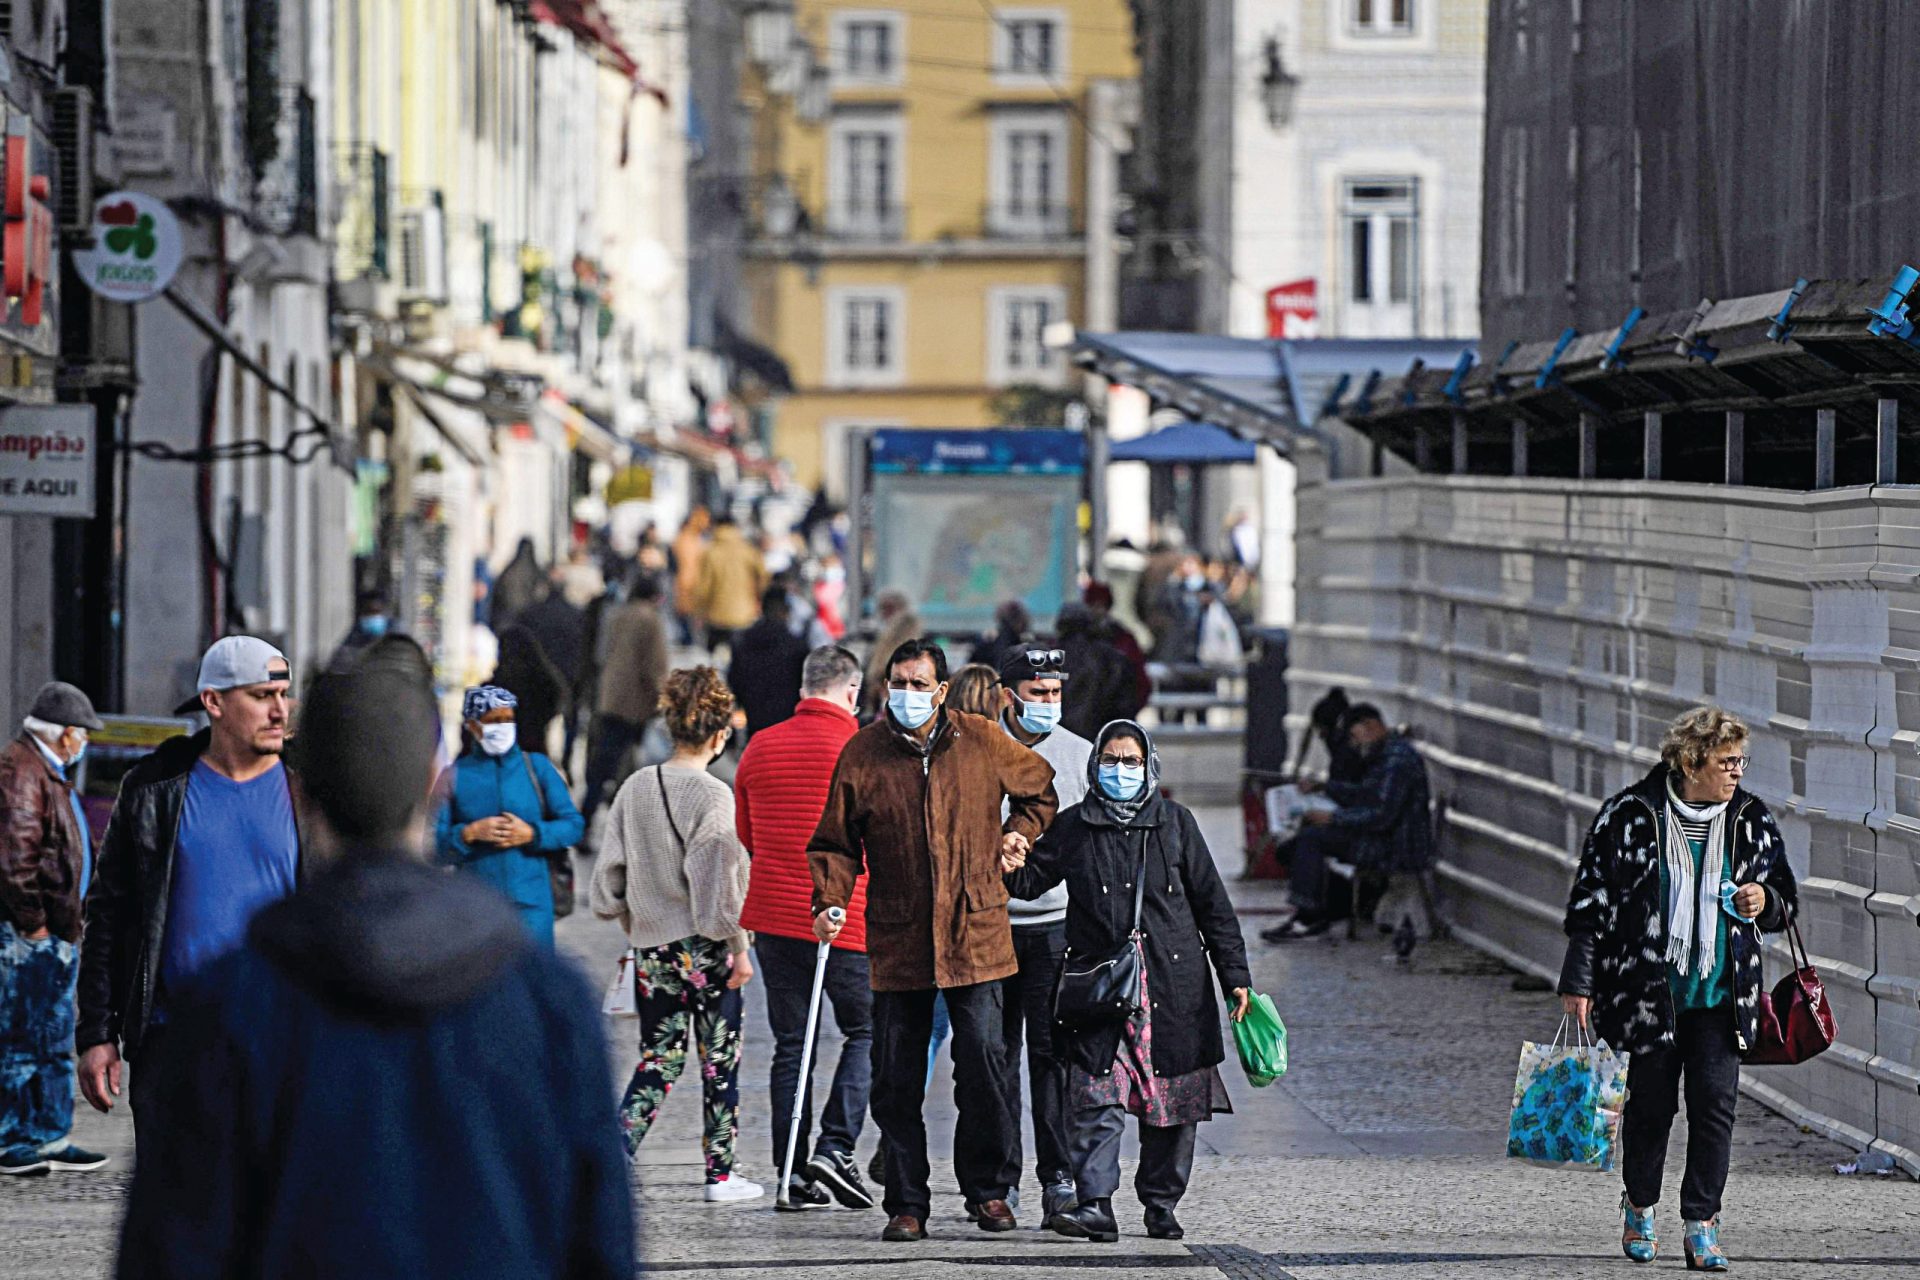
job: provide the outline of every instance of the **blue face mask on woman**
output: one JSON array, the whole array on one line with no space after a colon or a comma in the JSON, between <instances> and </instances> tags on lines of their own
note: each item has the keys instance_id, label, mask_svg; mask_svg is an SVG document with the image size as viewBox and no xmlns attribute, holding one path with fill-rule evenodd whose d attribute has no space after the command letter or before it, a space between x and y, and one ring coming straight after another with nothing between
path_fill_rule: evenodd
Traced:
<instances>
[{"instance_id":1,"label":"blue face mask on woman","mask_svg":"<svg viewBox=\"0 0 1920 1280\"><path fill-rule=\"evenodd\" d=\"M888 708L894 719L909 730L917 730L931 718L935 709L933 692L906 689L891 689L888 695Z\"/></svg>"},{"instance_id":2,"label":"blue face mask on woman","mask_svg":"<svg viewBox=\"0 0 1920 1280\"><path fill-rule=\"evenodd\" d=\"M1099 764L1098 769L1098 782L1104 794L1110 799L1123 802L1135 798L1143 788L1146 778L1146 767L1144 763L1136 765L1121 765Z\"/></svg>"}]
</instances>

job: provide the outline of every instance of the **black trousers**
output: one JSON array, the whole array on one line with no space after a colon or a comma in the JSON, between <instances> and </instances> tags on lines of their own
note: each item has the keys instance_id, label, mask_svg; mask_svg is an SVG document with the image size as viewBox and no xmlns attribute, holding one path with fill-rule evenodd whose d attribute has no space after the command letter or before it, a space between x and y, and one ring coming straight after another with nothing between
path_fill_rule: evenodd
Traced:
<instances>
[{"instance_id":1,"label":"black trousers","mask_svg":"<svg viewBox=\"0 0 1920 1280\"><path fill-rule=\"evenodd\" d=\"M1197 1122L1170 1126L1154 1126L1139 1122L1140 1156L1136 1169L1135 1192L1144 1207L1172 1211L1183 1196L1190 1179L1197 1134ZM1119 1186L1121 1148L1127 1112L1116 1104L1081 1108L1074 1113L1073 1154L1078 1199L1082 1202L1113 1197Z\"/></svg>"},{"instance_id":2,"label":"black trousers","mask_svg":"<svg viewBox=\"0 0 1920 1280\"><path fill-rule=\"evenodd\" d=\"M1294 843L1290 874L1290 899L1302 917L1313 918L1326 916L1334 905L1329 895L1329 874L1326 864L1329 859L1341 859L1353 846L1350 832L1329 826L1303 826Z\"/></svg>"},{"instance_id":3,"label":"black trousers","mask_svg":"<svg viewBox=\"0 0 1920 1280\"><path fill-rule=\"evenodd\" d=\"M1019 970L1015 976L1001 980L1003 1013L1001 1027L1003 1058L1000 1085L1012 1121L1010 1141L1005 1145L1004 1163L996 1167L986 1163L994 1155L964 1123L957 1124L954 1144L956 1178L965 1186L969 1180L1019 1185L1023 1155L1020 1122L1022 1103L1020 1074L1023 1040L1031 1095L1037 1177L1042 1187L1071 1180L1072 1168L1068 1146L1067 1071L1065 1059L1056 1055L1051 1001L1065 953L1065 921L1047 925L1011 929Z\"/></svg>"},{"instance_id":4,"label":"black trousers","mask_svg":"<svg viewBox=\"0 0 1920 1280\"><path fill-rule=\"evenodd\" d=\"M935 990L873 993L873 1026L871 1112L880 1129L888 1168L883 1206L889 1216L911 1215L924 1223L930 1214L931 1198L923 1105ZM969 1159L955 1161L964 1196L973 1202L1004 1200L1009 1188L1000 1178L1014 1144L1016 1115L1009 1110L1001 1088L1003 1000L999 981L943 989L951 1022L955 1101L960 1131L973 1135Z\"/></svg>"},{"instance_id":5,"label":"black trousers","mask_svg":"<svg viewBox=\"0 0 1920 1280\"><path fill-rule=\"evenodd\" d=\"M1632 1056L1628 1082L1629 1096L1623 1119L1623 1173L1627 1196L1635 1207L1650 1208L1659 1202L1671 1124L1679 1108L1683 1078L1688 1126L1687 1154L1681 1190L1681 1214L1685 1220L1706 1221L1718 1216L1729 1168L1740 1068L1735 1036L1734 1007L1731 1002L1716 1009L1679 1012L1674 1043Z\"/></svg>"},{"instance_id":6,"label":"black trousers","mask_svg":"<svg viewBox=\"0 0 1920 1280\"><path fill-rule=\"evenodd\" d=\"M866 954L837 948L830 950L823 985L821 1024L830 1013L845 1038L821 1118L819 1142L812 1144L812 1077L817 1061L818 1031L793 1162L795 1174L801 1176L812 1153L852 1154L867 1116L872 1054L872 999ZM818 946L810 941L761 933L755 941L774 1046L770 1078L773 1169L784 1164L805 1041L805 1029Z\"/></svg>"}]
</instances>

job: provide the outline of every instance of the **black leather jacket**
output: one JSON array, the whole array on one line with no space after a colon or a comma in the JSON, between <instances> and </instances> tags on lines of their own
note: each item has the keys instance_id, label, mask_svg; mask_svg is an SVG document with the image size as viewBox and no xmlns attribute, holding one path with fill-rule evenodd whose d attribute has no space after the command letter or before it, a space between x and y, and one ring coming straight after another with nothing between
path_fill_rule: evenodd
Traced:
<instances>
[{"instance_id":1,"label":"black leather jacket","mask_svg":"<svg viewBox=\"0 0 1920 1280\"><path fill-rule=\"evenodd\" d=\"M191 770L211 742L209 729L195 735L170 739L134 766L124 778L98 856L87 899L78 988L77 1053L98 1044L118 1042L124 1057L134 1060L152 1013L159 960L163 953L178 828Z\"/></svg>"}]
</instances>

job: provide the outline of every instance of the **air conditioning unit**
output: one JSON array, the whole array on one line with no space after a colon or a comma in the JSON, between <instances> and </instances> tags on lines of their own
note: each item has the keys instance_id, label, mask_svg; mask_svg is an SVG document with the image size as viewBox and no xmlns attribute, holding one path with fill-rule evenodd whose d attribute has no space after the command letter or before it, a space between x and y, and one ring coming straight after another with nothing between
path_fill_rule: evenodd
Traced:
<instances>
[{"instance_id":1,"label":"air conditioning unit","mask_svg":"<svg viewBox=\"0 0 1920 1280\"><path fill-rule=\"evenodd\" d=\"M401 300L409 301L445 302L448 293L443 208L436 202L401 210L397 218L400 266L399 279Z\"/></svg>"},{"instance_id":2,"label":"air conditioning unit","mask_svg":"<svg viewBox=\"0 0 1920 1280\"><path fill-rule=\"evenodd\" d=\"M95 199L94 178L95 104L91 89L77 86L57 89L52 93L52 140L59 162L54 211L60 232L83 235L90 229Z\"/></svg>"}]
</instances>

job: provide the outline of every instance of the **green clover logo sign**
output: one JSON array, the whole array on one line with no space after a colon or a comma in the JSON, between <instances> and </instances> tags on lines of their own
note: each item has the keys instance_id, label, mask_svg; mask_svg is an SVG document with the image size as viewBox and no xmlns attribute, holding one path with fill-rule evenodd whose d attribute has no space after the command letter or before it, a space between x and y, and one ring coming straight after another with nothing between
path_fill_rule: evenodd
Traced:
<instances>
[{"instance_id":1,"label":"green clover logo sign","mask_svg":"<svg viewBox=\"0 0 1920 1280\"><path fill-rule=\"evenodd\" d=\"M144 261L152 257L158 247L154 231L154 220L151 215L142 214L134 225L116 227L108 232L105 238L107 248L118 255L131 251L137 259Z\"/></svg>"}]
</instances>

